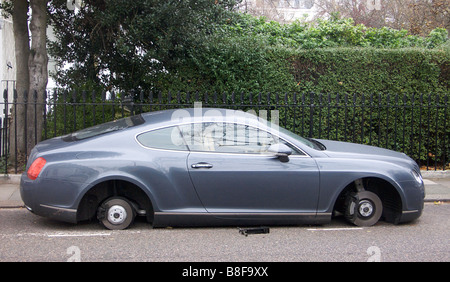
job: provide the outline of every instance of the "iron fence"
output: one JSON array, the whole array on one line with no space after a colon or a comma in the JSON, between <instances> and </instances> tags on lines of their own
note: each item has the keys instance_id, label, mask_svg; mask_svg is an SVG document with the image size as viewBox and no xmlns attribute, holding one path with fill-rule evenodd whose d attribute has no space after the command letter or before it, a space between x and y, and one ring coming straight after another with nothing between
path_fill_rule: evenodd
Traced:
<instances>
[{"instance_id":1,"label":"iron fence","mask_svg":"<svg viewBox=\"0 0 450 282\"><path fill-rule=\"evenodd\" d=\"M27 118L24 123L18 124L15 109L21 104L30 109L43 104L43 110L39 115L42 125L42 132L38 132L30 139L35 142L67 134L83 128L123 117L156 110L193 107L194 102L201 102L203 107L226 108L253 112L270 120L302 136L320 139L327 139L371 145L402 152L414 159L423 170L449 170L450 138L448 104L448 93L440 94L366 94L356 93L352 94L282 93L248 93L150 92L137 92L127 93L75 91L47 91L40 103L37 95L23 95L27 98L18 103L17 91L10 95L5 89L3 100L0 104L5 110L1 121L0 136L2 167L4 172L17 173L24 169L24 163L17 159L17 146L11 146L11 142L17 142L17 136L12 136L11 128L35 126L38 119Z\"/></svg>"}]
</instances>

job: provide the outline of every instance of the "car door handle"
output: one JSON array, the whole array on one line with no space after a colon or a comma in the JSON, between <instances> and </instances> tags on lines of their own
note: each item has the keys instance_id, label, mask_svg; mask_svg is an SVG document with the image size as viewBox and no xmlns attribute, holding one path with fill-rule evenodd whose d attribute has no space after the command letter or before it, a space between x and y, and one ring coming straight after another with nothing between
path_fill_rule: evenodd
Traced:
<instances>
[{"instance_id":1,"label":"car door handle","mask_svg":"<svg viewBox=\"0 0 450 282\"><path fill-rule=\"evenodd\" d=\"M199 162L201 163L192 164L191 167L194 168L212 168L213 166L214 165L204 162Z\"/></svg>"}]
</instances>

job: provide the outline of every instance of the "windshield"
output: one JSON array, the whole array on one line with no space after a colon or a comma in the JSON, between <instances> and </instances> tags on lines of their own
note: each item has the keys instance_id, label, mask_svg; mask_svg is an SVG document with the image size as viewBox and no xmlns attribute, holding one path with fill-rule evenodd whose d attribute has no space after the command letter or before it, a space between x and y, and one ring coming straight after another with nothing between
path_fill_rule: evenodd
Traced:
<instances>
[{"instance_id":1,"label":"windshield","mask_svg":"<svg viewBox=\"0 0 450 282\"><path fill-rule=\"evenodd\" d=\"M321 143L311 138L305 138L298 135L278 125L271 122L264 118L258 116L258 120L267 126L276 130L307 146L316 150L326 150L326 147Z\"/></svg>"},{"instance_id":2,"label":"windshield","mask_svg":"<svg viewBox=\"0 0 450 282\"><path fill-rule=\"evenodd\" d=\"M62 137L62 140L69 142L71 141L82 140L88 138L115 131L121 130L138 125L143 124L144 120L140 114L136 116L128 117L113 121L101 124L78 131Z\"/></svg>"},{"instance_id":3,"label":"windshield","mask_svg":"<svg viewBox=\"0 0 450 282\"><path fill-rule=\"evenodd\" d=\"M317 150L325 150L326 148L324 145L317 141L313 139L309 138L305 138L298 135L288 130L281 127L279 127L279 131L284 134L298 141L307 146Z\"/></svg>"}]
</instances>

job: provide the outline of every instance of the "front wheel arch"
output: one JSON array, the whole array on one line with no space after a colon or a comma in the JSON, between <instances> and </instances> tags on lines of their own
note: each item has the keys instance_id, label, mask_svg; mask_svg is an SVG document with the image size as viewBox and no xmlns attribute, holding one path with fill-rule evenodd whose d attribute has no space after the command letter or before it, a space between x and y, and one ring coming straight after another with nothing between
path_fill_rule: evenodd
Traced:
<instances>
[{"instance_id":1,"label":"front wheel arch","mask_svg":"<svg viewBox=\"0 0 450 282\"><path fill-rule=\"evenodd\" d=\"M362 188L358 188L356 183L361 181L364 191L369 191L377 195L382 203L383 211L380 219L390 223L398 224L402 214L403 202L399 192L393 184L384 179L376 177L366 177L364 178L360 178L348 184L341 192L337 198L334 205L333 212L335 214L340 213L345 214L345 202L351 193L356 193Z\"/></svg>"}]
</instances>

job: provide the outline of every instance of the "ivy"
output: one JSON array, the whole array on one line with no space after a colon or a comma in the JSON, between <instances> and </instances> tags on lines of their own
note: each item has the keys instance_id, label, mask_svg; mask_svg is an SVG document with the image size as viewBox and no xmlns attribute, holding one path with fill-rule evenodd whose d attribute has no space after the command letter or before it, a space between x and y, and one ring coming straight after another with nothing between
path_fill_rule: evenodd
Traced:
<instances>
[{"instance_id":1,"label":"ivy","mask_svg":"<svg viewBox=\"0 0 450 282\"><path fill-rule=\"evenodd\" d=\"M446 29L438 28L430 32L429 37L424 37L409 35L407 30L397 30L386 27L378 28L373 28L367 27L361 24L355 25L353 19L333 17L330 19L319 19L315 22L302 22L298 20L290 24L283 24L272 21L267 21L262 17L258 18L243 14L238 17L236 21L230 23L223 29L227 34L258 37L265 39L266 43L270 45L282 45L288 47L306 49L334 47L365 47L388 48L422 47L425 48L435 48L445 43L448 38L448 33Z\"/></svg>"}]
</instances>

